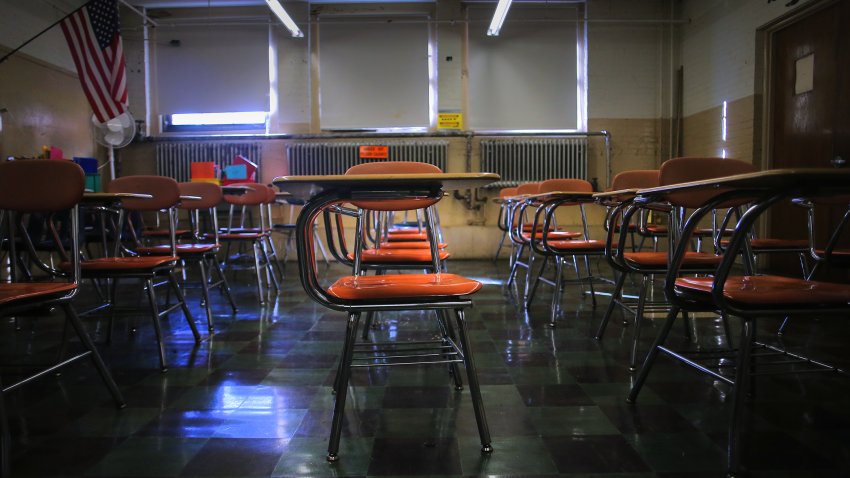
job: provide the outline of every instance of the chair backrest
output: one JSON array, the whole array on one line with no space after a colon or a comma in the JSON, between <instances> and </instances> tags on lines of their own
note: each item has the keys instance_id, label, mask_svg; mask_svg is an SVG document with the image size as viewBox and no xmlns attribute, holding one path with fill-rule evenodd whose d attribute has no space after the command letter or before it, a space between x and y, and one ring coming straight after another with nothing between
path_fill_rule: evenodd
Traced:
<instances>
[{"instance_id":1,"label":"chair backrest","mask_svg":"<svg viewBox=\"0 0 850 478\"><path fill-rule=\"evenodd\" d=\"M437 166L426 163L402 161L388 161L382 162L363 163L353 166L346 171L345 175L378 174L439 174L443 171ZM357 208L383 211L398 211L420 209L428 207L436 203L440 199L406 199L379 201L351 201Z\"/></svg>"},{"instance_id":2,"label":"chair backrest","mask_svg":"<svg viewBox=\"0 0 850 478\"><path fill-rule=\"evenodd\" d=\"M522 195L537 194L539 191L540 182L535 182L533 183L527 183L519 185L516 192L517 195Z\"/></svg>"},{"instance_id":3,"label":"chair backrest","mask_svg":"<svg viewBox=\"0 0 850 478\"><path fill-rule=\"evenodd\" d=\"M659 170L655 169L651 170L631 170L618 173L613 179L611 189L613 190L632 189L636 188L640 189L651 188L659 186Z\"/></svg>"},{"instance_id":4,"label":"chair backrest","mask_svg":"<svg viewBox=\"0 0 850 478\"><path fill-rule=\"evenodd\" d=\"M83 196L85 185L85 176L80 166L70 161L54 160L16 160L0 163L0 211L8 211L4 224L11 226L13 236L6 236L7 229L0 231L0 240L7 239L10 253L17 253L16 243L26 247L31 256L30 261L52 276L67 276L71 282L77 283L79 276L79 234L77 206ZM60 213L71 209L68 231L70 238L70 251L66 250L61 238L54 234L53 242L63 260L69 260L72 266L68 275L43 262L32 246L33 239L26 227L14 227L19 223L13 215L20 214L44 214L48 222L53 220L54 213ZM9 276L13 282L18 281L18 260L9 261L10 272ZM17 241L25 236L29 239L24 241ZM69 293L69 297L74 295L75 291Z\"/></svg>"},{"instance_id":5,"label":"chair backrest","mask_svg":"<svg viewBox=\"0 0 850 478\"><path fill-rule=\"evenodd\" d=\"M234 185L244 186L247 188L243 194L225 194L223 197L227 203L240 206L257 206L263 204L267 201L269 194L269 187L263 184L257 183L240 183Z\"/></svg>"},{"instance_id":6,"label":"chair backrest","mask_svg":"<svg viewBox=\"0 0 850 478\"><path fill-rule=\"evenodd\" d=\"M502 188L499 192L499 198L502 199L509 197L514 196L517 194L517 188L515 187L509 187L505 188Z\"/></svg>"},{"instance_id":7,"label":"chair backrest","mask_svg":"<svg viewBox=\"0 0 850 478\"><path fill-rule=\"evenodd\" d=\"M179 192L181 196L193 196L200 197L200 200L187 200L181 202L180 209L189 210L207 209L215 207L222 201L222 192L220 186L212 183L204 182L182 182L178 184Z\"/></svg>"},{"instance_id":8,"label":"chair backrest","mask_svg":"<svg viewBox=\"0 0 850 478\"><path fill-rule=\"evenodd\" d=\"M108 183L106 191L112 193L131 193L148 194L154 197L150 199L136 199L130 198L122 200L122 207L127 210L136 211L156 211L173 207L179 203L180 192L177 181L171 178L160 176L137 175L139 176L127 176L115 179Z\"/></svg>"},{"instance_id":9,"label":"chair backrest","mask_svg":"<svg viewBox=\"0 0 850 478\"><path fill-rule=\"evenodd\" d=\"M755 172L757 168L750 163L738 160L716 157L683 157L671 159L663 163L659 171L659 182L661 186ZM694 208L702 206L712 198L718 195L719 190L713 190L676 193L668 195L667 200L675 206L690 208ZM718 207L729 207L734 204L726 204Z\"/></svg>"},{"instance_id":10,"label":"chair backrest","mask_svg":"<svg viewBox=\"0 0 850 478\"><path fill-rule=\"evenodd\" d=\"M593 187L591 183L583 179L567 178L561 179L552 179L544 181L538 185L538 193L544 193L560 191L581 192L593 192Z\"/></svg>"},{"instance_id":11,"label":"chair backrest","mask_svg":"<svg viewBox=\"0 0 850 478\"><path fill-rule=\"evenodd\" d=\"M31 213L63 211L71 208L81 201L85 186L85 177L81 167L71 161L49 160L17 160L0 163L0 209Z\"/></svg>"}]
</instances>

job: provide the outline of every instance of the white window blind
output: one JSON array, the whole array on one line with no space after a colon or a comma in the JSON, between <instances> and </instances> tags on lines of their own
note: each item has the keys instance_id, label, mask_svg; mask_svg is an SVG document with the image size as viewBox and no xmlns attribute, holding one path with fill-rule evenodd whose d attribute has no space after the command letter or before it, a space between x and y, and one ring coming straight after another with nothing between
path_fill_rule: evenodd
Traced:
<instances>
[{"instance_id":1,"label":"white window blind","mask_svg":"<svg viewBox=\"0 0 850 478\"><path fill-rule=\"evenodd\" d=\"M319 24L320 118L322 129L427 128L429 124L429 32L427 22L393 23L392 22L359 21Z\"/></svg>"},{"instance_id":2,"label":"white window blind","mask_svg":"<svg viewBox=\"0 0 850 478\"><path fill-rule=\"evenodd\" d=\"M183 26L172 29L160 29L157 33L156 68L158 109L160 114L262 111L269 112L269 40L268 25L208 26Z\"/></svg>"},{"instance_id":3,"label":"white window blind","mask_svg":"<svg viewBox=\"0 0 850 478\"><path fill-rule=\"evenodd\" d=\"M469 51L469 127L474 130L532 130L577 129L578 122L577 13L577 7L537 8L525 8L514 2L498 37L487 37L486 31L493 9L476 8L470 10Z\"/></svg>"}]
</instances>

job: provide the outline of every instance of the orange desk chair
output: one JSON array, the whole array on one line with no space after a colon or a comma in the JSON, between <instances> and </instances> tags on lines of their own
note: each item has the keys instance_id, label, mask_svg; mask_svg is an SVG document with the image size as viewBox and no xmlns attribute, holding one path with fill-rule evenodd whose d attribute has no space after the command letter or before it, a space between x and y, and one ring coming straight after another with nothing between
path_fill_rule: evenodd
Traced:
<instances>
[{"instance_id":1,"label":"orange desk chair","mask_svg":"<svg viewBox=\"0 0 850 478\"><path fill-rule=\"evenodd\" d=\"M439 241L434 211L433 202L413 199L380 202L374 204L364 203L373 207L363 208L364 220L363 237L355 237L354 251L348 252L342 225L342 215L338 213L333 221L327 210L325 215L328 243L333 255L342 263L355 267L355 273L374 269L379 275L388 270L430 270L434 272L444 269L444 261L450 257L450 253L445 250L446 244ZM443 171L436 166L426 163L398 161L365 163L353 166L346 171L345 175L374 174L439 174ZM426 226L425 232L388 236L385 229L387 223L383 221L384 213L404 210L421 210L424 214ZM371 247L366 246L366 240L370 235L369 229L373 230L373 243ZM432 250L430 240L432 234L438 242L436 251ZM332 223L336 230L336 241L330 231ZM360 263L355 266L355 254L359 251ZM424 236L426 241L422 242L418 240L418 236ZM357 215L348 210L348 215ZM338 212L345 212L342 208L338 208ZM372 224L371 228L365 226Z\"/></svg>"},{"instance_id":2,"label":"orange desk chair","mask_svg":"<svg viewBox=\"0 0 850 478\"><path fill-rule=\"evenodd\" d=\"M352 199L352 189L334 189L325 191L307 203L298 218L296 232L300 279L308 295L319 303L331 309L346 312L348 316L346 335L334 388L336 394L327 459L332 462L337 460L348 385L352 367L424 364L453 364L455 387L460 383L457 368L458 362L465 365L483 453L492 451L490 434L485 415L474 362L468 339L464 309L471 305L470 295L481 289L479 282L448 273L389 274L378 276L362 276L360 264L365 225L364 210L378 210L408 208L428 208L442 198L442 192L433 193L432 197L408 198L403 191L373 191L364 186L354 191L357 200ZM352 212L356 220L356 238L353 275L341 277L327 288L320 283L317 272L313 229L318 216L329 208L340 206L345 203L352 203L357 209ZM435 341L400 343L380 343L356 344L357 328L362 313L402 310L433 310L438 312L441 337ZM449 311L454 311L458 330L459 344L448 318ZM437 249L436 234L429 234L432 252ZM428 346L437 346L435 351L422 350ZM426 212L426 220L431 216Z\"/></svg>"},{"instance_id":3,"label":"orange desk chair","mask_svg":"<svg viewBox=\"0 0 850 478\"><path fill-rule=\"evenodd\" d=\"M184 182L178 184L180 196L193 196L201 199L182 201L177 209L187 211L193 225L191 237L194 240L190 243L179 243L175 245L177 257L187 265L197 265L200 275L200 282L209 332L214 332L213 317L209 290L218 286L220 291L227 299L234 314L238 311L228 284L217 258L217 253L221 248L218 238L218 220L215 208L222 202L221 188L215 184L203 182ZM170 243L152 246L140 246L136 250L140 255L168 255L172 254ZM210 232L201 231L201 214L203 210L207 211ZM217 280L212 277L213 271L217 276ZM214 239L210 242L204 240Z\"/></svg>"},{"instance_id":4,"label":"orange desk chair","mask_svg":"<svg viewBox=\"0 0 850 478\"><path fill-rule=\"evenodd\" d=\"M529 202L524 200L523 196L537 194L542 183L529 183L518 186L516 196L510 200L508 210L506 214L508 218L508 234L514 246L514 254L510 262L511 266L507 284L511 285L516 278L518 267L526 268L526 279L523 296L523 304L529 295L532 271L535 258L535 251L530 245L533 235L542 232L542 224L538 224L535 229L532 217L528 212L529 207L536 209L540 205L535 202ZM552 230L548 232L548 238L552 240L572 240L582 236L582 232L558 230L557 223L553 220L550 226ZM527 261L523 262L522 255L526 248L529 252Z\"/></svg>"},{"instance_id":5,"label":"orange desk chair","mask_svg":"<svg viewBox=\"0 0 850 478\"><path fill-rule=\"evenodd\" d=\"M549 201L538 206L531 229L529 243L534 253L541 255L545 259L536 275L526 299L525 306L530 306L540 281L554 287L549 327L555 327L560 308L561 299L566 281L563 278L563 268L565 260L571 257L577 277L574 281L580 284L588 283L595 308L596 301L589 258L594 256L601 257L605 253L605 241L590 239L584 204L568 198L563 198ZM558 238L558 231L554 231L555 214L562 207L578 207L582 225L582 232L579 238ZM538 190L539 194L562 191L593 193L593 187L590 182L580 179L551 179L541 183ZM554 280L550 280L543 277L550 258L554 260L555 270ZM584 258L587 274L581 277L577 260L578 257Z\"/></svg>"},{"instance_id":6,"label":"orange desk chair","mask_svg":"<svg viewBox=\"0 0 850 478\"><path fill-rule=\"evenodd\" d=\"M160 322L160 318L181 307L196 344L200 344L200 336L174 272L174 268L179 260L173 233L169 246L170 251L169 255L141 256L130 250L128 255L119 256L119 252L123 247L120 242L120 234L116 234L115 256L85 260L81 262L82 278L95 280L112 279L112 284L110 297L104 306L111 308L107 341L111 341L111 336L118 294L117 294L119 279L138 279L144 282L152 315L153 323L159 350L159 360L162 371L167 371L165 348ZM159 176L128 176L112 180L107 186L106 191L112 193L139 193L152 195L152 199L122 199L118 222L118 232L125 229L127 211L142 213L166 211L170 229L174 230L176 208L180 201L180 192L177 182L170 178ZM178 301L162 310L158 306L155 288L166 284L175 294Z\"/></svg>"},{"instance_id":7,"label":"orange desk chair","mask_svg":"<svg viewBox=\"0 0 850 478\"><path fill-rule=\"evenodd\" d=\"M639 340L645 312L666 310L667 304L647 301L653 275L667 273L672 247L662 252L625 252L626 235L621 232L617 246L613 245L613 227L608 233L606 256L613 267L620 272L608 307L599 325L595 338L601 340L614 309L619 305L623 310L634 313L634 325L630 363L630 371L637 371ZM736 174L752 172L756 170L752 164L738 160L707 157L709 158L675 158L663 163L658 175L658 185L662 186ZM668 241L676 241L679 221L686 206L677 204L671 205L636 205L631 201L624 201L612 214L616 217L621 217L620 230L625 231L637 213L644 207L652 207L658 210L667 207L670 229L674 234L667 234ZM722 260L722 256L711 253L688 251L680 268L681 273L696 274L711 273ZM642 275L637 303L632 310L631 304L623 300L622 293L628 275L633 273ZM686 325L686 334L690 330Z\"/></svg>"},{"instance_id":8,"label":"orange desk chair","mask_svg":"<svg viewBox=\"0 0 850 478\"><path fill-rule=\"evenodd\" d=\"M669 194L668 199L674 206L697 208L685 223L666 278L664 289L672 307L636 378L627 400L634 404L659 354L664 354L710 376L712 385L721 382L731 387L727 397L732 404L728 428L727 469L729 476L738 476L744 470L742 441L748 393L753 376L775 373L802 373L823 371L848 375L846 371L788 350L784 344L768 344L757 341L755 323L757 319L786 317L789 313L810 316L814 314L836 316L845 319L850 313L850 285L812 281L806 279L767 275L753 275L752 263L745 261L745 275L734 275L735 259L739 254L746 257L749 232L760 215L777 202L802 195L835 194L837 190L848 191L848 178L815 173L806 178L806 173L802 172L768 187L706 189ZM755 203L740 220L722 261L710 277L681 277L683 263L687 254L687 240L712 209L727 206L731 204ZM676 351L665 344L676 317L685 312L716 312L741 319L741 327L736 349L685 351Z\"/></svg>"},{"instance_id":9,"label":"orange desk chair","mask_svg":"<svg viewBox=\"0 0 850 478\"><path fill-rule=\"evenodd\" d=\"M614 176L610 190L614 191L630 189L642 189L658 186L658 169L652 170L631 170L621 172ZM640 214L638 223L633 223L628 225L628 233L631 251L634 252L643 248L644 239L648 237L652 238L655 245L659 236L653 234L647 227L647 213ZM620 233L618 221L611 215L614 209L614 205L609 205L606 212L606 217L603 224L606 234L610 227L614 227L614 233ZM640 246L636 241L635 233L639 233L641 237Z\"/></svg>"},{"instance_id":10,"label":"orange desk chair","mask_svg":"<svg viewBox=\"0 0 850 478\"><path fill-rule=\"evenodd\" d=\"M118 407L122 409L125 405L122 395L82 323L71 301L78 292L80 253L78 204L82 197L85 183L82 169L71 161L18 160L0 163L0 210L4 211L9 240L11 271L10 282L0 282L0 318L43 311L53 307L61 308L66 320L78 337L83 347L83 351L71 357L62 357L58 363L43 367L36 373L13 383L5 383L0 394L0 475L8 477L10 470L10 432L4 402L4 395L40 378L52 376L60 368L85 358L89 358L109 391ZM15 270L16 237L27 238L23 216L33 213L48 214L60 213L71 209L70 229L71 243L70 250L61 252L69 257L70 266L66 274L41 264L52 280L41 282L17 282L20 271ZM25 239L24 243L32 247L32 241ZM58 242L57 247L62 250L62 245Z\"/></svg>"},{"instance_id":11,"label":"orange desk chair","mask_svg":"<svg viewBox=\"0 0 850 478\"><path fill-rule=\"evenodd\" d=\"M509 203L506 199L516 195L517 195L517 187L508 187L500 189L499 194L499 216L497 220L497 226L502 232L502 233L494 258L494 263L498 260L501 250L504 245L506 239L508 239L508 229L509 221L506 212L509 208Z\"/></svg>"},{"instance_id":12,"label":"orange desk chair","mask_svg":"<svg viewBox=\"0 0 850 478\"><path fill-rule=\"evenodd\" d=\"M228 220L228 226L220 231L218 235L218 240L227 245L225 252L225 268L230 264L230 252L232 244L243 245L250 245L257 283L257 293L260 304L266 304L266 293L272 286L276 292L280 290L279 280L271 262L269 248L271 223L267 221L266 215L270 197L274 198L274 190L265 185L257 183L244 183L248 189L242 194L238 195L224 194L224 199L230 206L231 213ZM246 222L251 208L258 211L259 226L255 227ZM240 207L243 212L239 227L233 227L233 212L236 207ZM265 283L262 277L265 270Z\"/></svg>"},{"instance_id":13,"label":"orange desk chair","mask_svg":"<svg viewBox=\"0 0 850 478\"><path fill-rule=\"evenodd\" d=\"M338 241L344 255L343 263L351 265L355 274L372 270L378 275L383 275L390 270L402 271L407 270L438 272L447 270L446 261L451 255L446 249L447 245L440 240L439 227L437 219L435 202L412 199L372 202L355 204L363 213L362 243L359 247L355 242L355 251L345 253L346 248L342 225L341 216L337 216L336 224ZM418 162L394 161L366 163L353 166L346 171L345 175L376 174L439 174L443 171L435 165ZM424 216L425 227L423 232L413 231L401 231L394 235L390 235L388 216L397 211L413 211ZM362 337L365 341L374 325L374 312L369 312L365 317ZM367 247L364 240L372 236L372 247ZM436 250L432 248L432 237L437 243ZM459 374L455 373L456 380L460 379ZM330 223L326 216L326 224Z\"/></svg>"}]
</instances>

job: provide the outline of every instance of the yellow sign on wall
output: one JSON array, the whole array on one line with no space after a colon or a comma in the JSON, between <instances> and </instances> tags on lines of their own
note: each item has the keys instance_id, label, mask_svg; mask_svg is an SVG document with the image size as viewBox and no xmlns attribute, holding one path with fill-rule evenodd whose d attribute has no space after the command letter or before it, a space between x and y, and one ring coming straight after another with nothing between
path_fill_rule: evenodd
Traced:
<instances>
[{"instance_id":1,"label":"yellow sign on wall","mask_svg":"<svg viewBox=\"0 0 850 478\"><path fill-rule=\"evenodd\" d=\"M463 125L462 118L462 113L458 112L442 112L438 114L437 129L449 129L458 130L462 129Z\"/></svg>"}]
</instances>

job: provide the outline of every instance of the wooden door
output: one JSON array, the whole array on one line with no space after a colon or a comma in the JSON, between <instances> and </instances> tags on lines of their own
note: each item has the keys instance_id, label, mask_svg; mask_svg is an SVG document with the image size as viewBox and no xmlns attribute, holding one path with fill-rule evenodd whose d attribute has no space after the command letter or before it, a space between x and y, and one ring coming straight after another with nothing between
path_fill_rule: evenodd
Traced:
<instances>
[{"instance_id":1,"label":"wooden door","mask_svg":"<svg viewBox=\"0 0 850 478\"><path fill-rule=\"evenodd\" d=\"M771 75L769 128L771 133L770 166L774 168L849 167L850 159L850 27L850 0L840 0L773 33L771 42L772 68ZM770 237L806 239L805 212L800 208L789 204L777 206L771 214ZM845 210L837 206L833 208L822 208L818 214L816 237L819 243L825 241L838 216ZM799 264L793 257L786 260L771 260L771 270L799 275Z\"/></svg>"}]
</instances>

